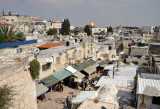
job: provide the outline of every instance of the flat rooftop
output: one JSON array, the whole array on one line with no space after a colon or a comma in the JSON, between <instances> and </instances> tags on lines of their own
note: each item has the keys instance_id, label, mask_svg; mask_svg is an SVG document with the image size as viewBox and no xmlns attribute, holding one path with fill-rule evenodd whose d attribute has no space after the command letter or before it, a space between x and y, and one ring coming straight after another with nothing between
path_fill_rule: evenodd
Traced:
<instances>
[{"instance_id":1,"label":"flat rooftop","mask_svg":"<svg viewBox=\"0 0 160 109\"><path fill-rule=\"evenodd\" d=\"M84 45L81 43L77 43L75 44L70 44L70 46L63 45L51 48L45 50L41 50L37 56L37 58L44 58L52 56L54 54L61 53L59 52L64 52L70 49L78 47Z\"/></svg>"},{"instance_id":2,"label":"flat rooftop","mask_svg":"<svg viewBox=\"0 0 160 109\"><path fill-rule=\"evenodd\" d=\"M116 104L109 103L100 101L98 103L94 103L94 100L90 100L88 99L80 105L77 109L118 109L118 105L117 107Z\"/></svg>"},{"instance_id":3,"label":"flat rooftop","mask_svg":"<svg viewBox=\"0 0 160 109\"><path fill-rule=\"evenodd\" d=\"M113 85L117 87L127 88L131 87L129 88L133 88L134 86L134 78L136 74L136 72L137 66L122 66L124 67L119 67L119 71L117 71L116 72L117 68L114 69L115 70L114 78L113 79L113 68L109 70L108 74L110 75L108 76L102 76L96 85L97 86L101 86L102 84Z\"/></svg>"}]
</instances>

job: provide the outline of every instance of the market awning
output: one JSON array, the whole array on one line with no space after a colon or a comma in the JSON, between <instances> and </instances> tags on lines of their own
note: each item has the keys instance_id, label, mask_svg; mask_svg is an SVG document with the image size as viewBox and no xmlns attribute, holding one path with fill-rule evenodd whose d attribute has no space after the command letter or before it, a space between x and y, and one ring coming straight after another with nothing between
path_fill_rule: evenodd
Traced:
<instances>
[{"instance_id":1,"label":"market awning","mask_svg":"<svg viewBox=\"0 0 160 109\"><path fill-rule=\"evenodd\" d=\"M97 62L92 59L88 60L87 63L89 63L91 65L97 64L95 63Z\"/></svg>"},{"instance_id":2,"label":"market awning","mask_svg":"<svg viewBox=\"0 0 160 109\"><path fill-rule=\"evenodd\" d=\"M84 71L90 75L91 74L95 71L96 71L96 68L92 67L94 66L90 66L84 69Z\"/></svg>"},{"instance_id":3,"label":"market awning","mask_svg":"<svg viewBox=\"0 0 160 109\"><path fill-rule=\"evenodd\" d=\"M101 67L104 67L110 63L112 61L106 60L102 61L99 63L100 68Z\"/></svg>"},{"instance_id":4,"label":"market awning","mask_svg":"<svg viewBox=\"0 0 160 109\"><path fill-rule=\"evenodd\" d=\"M44 92L45 94L48 90L48 88L41 83L42 84L37 84L36 87L36 97L37 97L43 94Z\"/></svg>"},{"instance_id":5,"label":"market awning","mask_svg":"<svg viewBox=\"0 0 160 109\"><path fill-rule=\"evenodd\" d=\"M58 83L59 80L55 77L51 75L51 76L45 78L40 81L50 86L54 85L54 84Z\"/></svg>"},{"instance_id":6,"label":"market awning","mask_svg":"<svg viewBox=\"0 0 160 109\"><path fill-rule=\"evenodd\" d=\"M78 71L72 75L74 75L74 76L81 79L85 77L86 76Z\"/></svg>"},{"instance_id":7,"label":"market awning","mask_svg":"<svg viewBox=\"0 0 160 109\"><path fill-rule=\"evenodd\" d=\"M95 68L100 65L98 64L97 63L97 62L92 59L91 59L87 61L85 61Z\"/></svg>"},{"instance_id":8,"label":"market awning","mask_svg":"<svg viewBox=\"0 0 160 109\"><path fill-rule=\"evenodd\" d=\"M77 65L72 67L78 71L84 70L83 69L83 68Z\"/></svg>"},{"instance_id":9,"label":"market awning","mask_svg":"<svg viewBox=\"0 0 160 109\"><path fill-rule=\"evenodd\" d=\"M54 78L55 77L60 81L70 76L71 75L73 74L71 73L67 70L63 69L65 70L62 70L58 72L53 74Z\"/></svg>"},{"instance_id":10,"label":"market awning","mask_svg":"<svg viewBox=\"0 0 160 109\"><path fill-rule=\"evenodd\" d=\"M84 61L85 62L83 62L77 65L79 66L83 69L82 70L90 66L90 64Z\"/></svg>"}]
</instances>

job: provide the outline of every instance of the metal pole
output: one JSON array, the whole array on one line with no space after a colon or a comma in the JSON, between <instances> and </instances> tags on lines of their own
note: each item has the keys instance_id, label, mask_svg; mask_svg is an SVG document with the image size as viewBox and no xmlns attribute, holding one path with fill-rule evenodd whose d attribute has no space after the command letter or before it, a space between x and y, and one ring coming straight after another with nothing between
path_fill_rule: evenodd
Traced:
<instances>
[{"instance_id":1,"label":"metal pole","mask_svg":"<svg viewBox=\"0 0 160 109\"><path fill-rule=\"evenodd\" d=\"M113 68L113 79L114 77L114 72L115 74L114 69L114 65Z\"/></svg>"}]
</instances>

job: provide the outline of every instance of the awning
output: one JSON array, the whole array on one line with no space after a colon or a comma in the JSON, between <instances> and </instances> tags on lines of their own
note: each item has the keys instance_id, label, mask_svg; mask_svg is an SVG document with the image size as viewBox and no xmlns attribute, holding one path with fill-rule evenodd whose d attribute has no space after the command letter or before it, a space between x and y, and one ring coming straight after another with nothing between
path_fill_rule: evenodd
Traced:
<instances>
[{"instance_id":1,"label":"awning","mask_svg":"<svg viewBox=\"0 0 160 109\"><path fill-rule=\"evenodd\" d=\"M78 71L84 70L83 69L83 68L77 65L72 67Z\"/></svg>"},{"instance_id":2,"label":"awning","mask_svg":"<svg viewBox=\"0 0 160 109\"><path fill-rule=\"evenodd\" d=\"M92 59L88 60L87 63L89 63L91 65L97 64L95 63L97 62Z\"/></svg>"},{"instance_id":3,"label":"awning","mask_svg":"<svg viewBox=\"0 0 160 109\"><path fill-rule=\"evenodd\" d=\"M106 60L102 61L99 63L100 68L101 67L104 67L110 63L112 61Z\"/></svg>"},{"instance_id":4,"label":"awning","mask_svg":"<svg viewBox=\"0 0 160 109\"><path fill-rule=\"evenodd\" d=\"M90 64L84 61L85 62L83 62L77 65L79 66L83 69L82 70L90 66Z\"/></svg>"},{"instance_id":5,"label":"awning","mask_svg":"<svg viewBox=\"0 0 160 109\"><path fill-rule=\"evenodd\" d=\"M92 67L94 66L90 66L86 68L85 67L84 71L89 74L94 73L92 72L96 71L96 68Z\"/></svg>"},{"instance_id":6,"label":"awning","mask_svg":"<svg viewBox=\"0 0 160 109\"><path fill-rule=\"evenodd\" d=\"M58 72L53 74L54 78L55 77L60 81L70 76L71 75L73 74L71 73L67 70L63 69L65 70L62 70Z\"/></svg>"},{"instance_id":7,"label":"awning","mask_svg":"<svg viewBox=\"0 0 160 109\"><path fill-rule=\"evenodd\" d=\"M73 74L74 76L81 79L85 77L85 75L77 71L77 72Z\"/></svg>"},{"instance_id":8,"label":"awning","mask_svg":"<svg viewBox=\"0 0 160 109\"><path fill-rule=\"evenodd\" d=\"M82 81L82 79L78 78L74 78L74 82L77 82L81 83Z\"/></svg>"},{"instance_id":9,"label":"awning","mask_svg":"<svg viewBox=\"0 0 160 109\"><path fill-rule=\"evenodd\" d=\"M67 68L64 68L73 74L77 72L78 71L71 66L67 66Z\"/></svg>"},{"instance_id":10,"label":"awning","mask_svg":"<svg viewBox=\"0 0 160 109\"><path fill-rule=\"evenodd\" d=\"M40 81L50 86L54 85L54 84L58 83L59 80L55 77L51 75L51 76L45 78Z\"/></svg>"},{"instance_id":11,"label":"awning","mask_svg":"<svg viewBox=\"0 0 160 109\"><path fill-rule=\"evenodd\" d=\"M41 83L42 84L37 84L36 87L36 97L37 97L43 94L44 92L45 94L48 90L48 88Z\"/></svg>"}]
</instances>

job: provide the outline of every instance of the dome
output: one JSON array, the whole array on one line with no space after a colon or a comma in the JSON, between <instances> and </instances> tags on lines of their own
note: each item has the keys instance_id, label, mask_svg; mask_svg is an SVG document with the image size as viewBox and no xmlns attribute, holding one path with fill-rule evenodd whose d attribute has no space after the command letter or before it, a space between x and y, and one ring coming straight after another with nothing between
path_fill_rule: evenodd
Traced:
<instances>
[{"instance_id":1,"label":"dome","mask_svg":"<svg viewBox=\"0 0 160 109\"><path fill-rule=\"evenodd\" d=\"M90 26L92 27L96 25L92 22L90 22L89 25Z\"/></svg>"}]
</instances>

